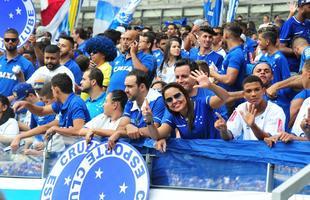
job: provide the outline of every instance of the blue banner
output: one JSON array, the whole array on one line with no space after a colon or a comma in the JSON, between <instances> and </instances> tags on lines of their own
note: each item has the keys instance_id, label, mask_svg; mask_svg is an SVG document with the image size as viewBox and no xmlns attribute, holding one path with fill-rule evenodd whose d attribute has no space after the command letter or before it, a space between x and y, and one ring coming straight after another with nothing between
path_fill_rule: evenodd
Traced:
<instances>
[{"instance_id":1,"label":"blue banner","mask_svg":"<svg viewBox=\"0 0 310 200\"><path fill-rule=\"evenodd\" d=\"M227 14L227 22L233 22L235 17L239 2L239 0L229 0L229 6Z\"/></svg>"},{"instance_id":2,"label":"blue banner","mask_svg":"<svg viewBox=\"0 0 310 200\"><path fill-rule=\"evenodd\" d=\"M209 23L211 27L217 27L222 25L222 18L223 12L224 0L205 0L204 3L204 8L205 18Z\"/></svg>"}]
</instances>

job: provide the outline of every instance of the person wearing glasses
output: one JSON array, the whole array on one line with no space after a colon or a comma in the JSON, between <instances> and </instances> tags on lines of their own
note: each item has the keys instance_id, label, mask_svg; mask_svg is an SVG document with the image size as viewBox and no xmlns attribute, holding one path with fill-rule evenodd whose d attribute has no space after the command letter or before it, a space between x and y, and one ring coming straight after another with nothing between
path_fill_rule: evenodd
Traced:
<instances>
[{"instance_id":1,"label":"person wearing glasses","mask_svg":"<svg viewBox=\"0 0 310 200\"><path fill-rule=\"evenodd\" d=\"M176 83L169 83L163 88L162 93L165 103L166 109L168 110L162 120L162 124L158 129L154 124L154 120L153 113L148 104L143 108L143 112L144 120L147 125L147 129L141 129L142 133L156 140L169 137L176 137L170 134L177 128L181 138L186 139L213 139L217 136L212 135L210 131L211 124L209 119L212 117L213 113L212 109L208 103L208 98L202 99L203 98L198 98L193 101L192 102L188 93L180 84ZM215 85L209 81L209 77L201 71L196 70L196 71L191 73L191 77L197 81L198 85L195 85L195 88L211 88Z\"/></svg>"},{"instance_id":2,"label":"person wearing glasses","mask_svg":"<svg viewBox=\"0 0 310 200\"><path fill-rule=\"evenodd\" d=\"M22 56L18 54L17 47L19 43L19 38L18 40L19 34L14 28L10 28L4 32L4 40L5 54L0 57L0 94L7 96L11 96L13 87L19 82L24 82L34 73L35 69L31 62Z\"/></svg>"}]
</instances>

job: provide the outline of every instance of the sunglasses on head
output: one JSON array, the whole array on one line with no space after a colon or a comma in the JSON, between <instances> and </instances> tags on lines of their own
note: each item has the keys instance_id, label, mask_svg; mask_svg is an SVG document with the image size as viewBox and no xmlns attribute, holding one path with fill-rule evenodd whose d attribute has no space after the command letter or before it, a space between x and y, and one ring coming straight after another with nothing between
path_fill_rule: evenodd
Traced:
<instances>
[{"instance_id":1,"label":"sunglasses on head","mask_svg":"<svg viewBox=\"0 0 310 200\"><path fill-rule=\"evenodd\" d=\"M11 42L15 42L19 39L17 38L4 38L4 41L6 42L13 41Z\"/></svg>"},{"instance_id":2,"label":"sunglasses on head","mask_svg":"<svg viewBox=\"0 0 310 200\"><path fill-rule=\"evenodd\" d=\"M178 100L182 97L182 93L177 93L172 96L165 99L166 103L172 103L173 101L173 99Z\"/></svg>"}]
</instances>

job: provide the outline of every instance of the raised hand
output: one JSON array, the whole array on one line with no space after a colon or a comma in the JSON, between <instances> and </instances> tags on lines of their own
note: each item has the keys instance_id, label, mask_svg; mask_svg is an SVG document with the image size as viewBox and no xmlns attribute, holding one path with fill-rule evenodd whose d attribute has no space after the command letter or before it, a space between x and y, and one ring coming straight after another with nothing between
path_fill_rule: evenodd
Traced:
<instances>
[{"instance_id":1,"label":"raised hand","mask_svg":"<svg viewBox=\"0 0 310 200\"><path fill-rule=\"evenodd\" d=\"M198 85L195 85L194 88L208 88L210 87L212 83L210 82L209 78L203 71L195 70L196 71L192 71L190 77L197 81L198 83Z\"/></svg>"},{"instance_id":2,"label":"raised hand","mask_svg":"<svg viewBox=\"0 0 310 200\"><path fill-rule=\"evenodd\" d=\"M27 107L28 102L26 101L19 101L15 103L14 104L12 108L14 111L15 112L16 112L23 109Z\"/></svg>"},{"instance_id":3,"label":"raised hand","mask_svg":"<svg viewBox=\"0 0 310 200\"><path fill-rule=\"evenodd\" d=\"M219 113L215 112L216 116L217 114L218 119L219 120L215 121L214 126L217 130L224 132L228 131L227 130L227 125L225 120Z\"/></svg>"},{"instance_id":4,"label":"raised hand","mask_svg":"<svg viewBox=\"0 0 310 200\"><path fill-rule=\"evenodd\" d=\"M239 111L239 112L246 124L250 127L252 127L254 125L255 121L255 117L257 113L257 109L256 109L254 104L250 104L247 108L245 113L241 111Z\"/></svg>"},{"instance_id":5,"label":"raised hand","mask_svg":"<svg viewBox=\"0 0 310 200\"><path fill-rule=\"evenodd\" d=\"M151 109L149 105L149 103L147 99L145 99L145 104L143 108L142 109L142 114L144 118L145 123L152 123L153 121L153 115Z\"/></svg>"}]
</instances>

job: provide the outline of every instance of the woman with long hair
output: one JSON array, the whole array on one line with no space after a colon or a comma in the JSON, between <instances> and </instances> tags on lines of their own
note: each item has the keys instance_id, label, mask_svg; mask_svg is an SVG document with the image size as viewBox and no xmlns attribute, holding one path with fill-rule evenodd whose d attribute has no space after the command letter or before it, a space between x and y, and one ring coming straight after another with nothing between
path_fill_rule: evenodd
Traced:
<instances>
[{"instance_id":1,"label":"woman with long hair","mask_svg":"<svg viewBox=\"0 0 310 200\"><path fill-rule=\"evenodd\" d=\"M15 115L14 112L10 106L10 103L7 97L2 95L0 95L0 143L1 143L5 145L9 145L10 143L19 132L18 122L14 119Z\"/></svg>"},{"instance_id":2,"label":"woman with long hair","mask_svg":"<svg viewBox=\"0 0 310 200\"><path fill-rule=\"evenodd\" d=\"M156 80L158 80L163 81L167 83L174 82L175 80L175 76L174 72L175 64L177 60L181 59L181 39L176 37L174 37L170 39L166 45L164 52L164 58L162 63L158 69L157 72L157 76Z\"/></svg>"}]
</instances>

